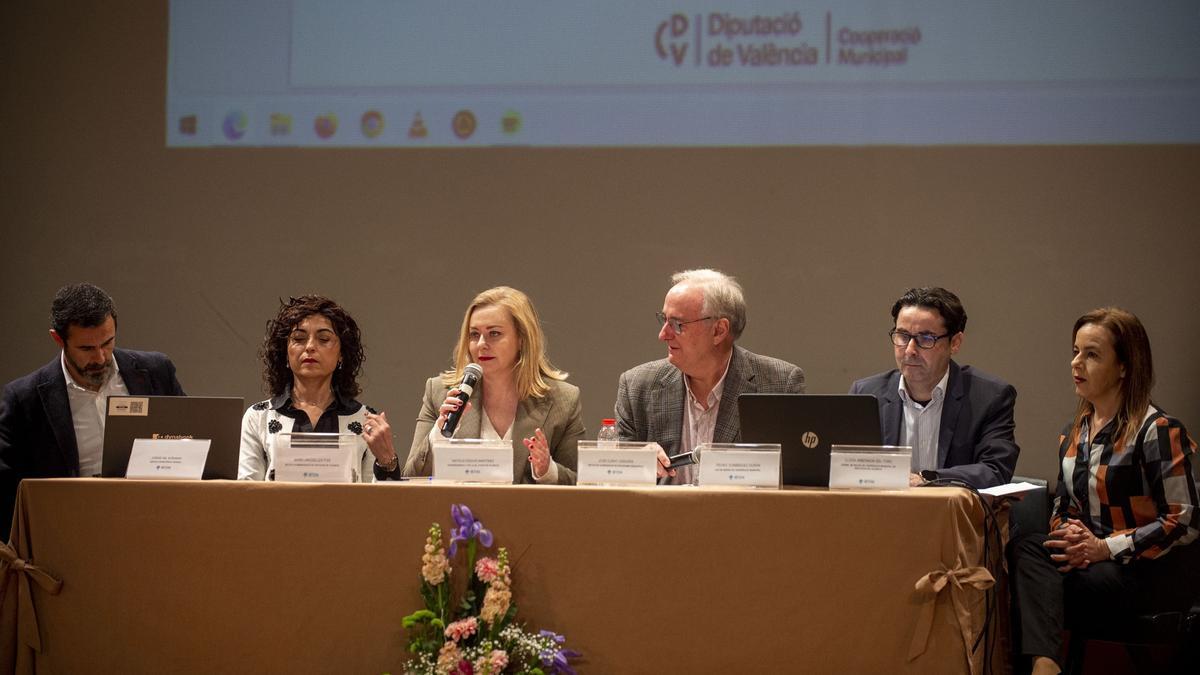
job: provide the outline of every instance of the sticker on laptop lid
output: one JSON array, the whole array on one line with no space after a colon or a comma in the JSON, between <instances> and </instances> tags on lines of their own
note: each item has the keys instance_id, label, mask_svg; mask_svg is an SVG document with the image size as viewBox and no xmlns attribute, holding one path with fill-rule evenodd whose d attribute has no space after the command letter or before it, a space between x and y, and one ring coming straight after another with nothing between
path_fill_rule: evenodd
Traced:
<instances>
[{"instance_id":1,"label":"sticker on laptop lid","mask_svg":"<svg viewBox=\"0 0 1200 675\"><path fill-rule=\"evenodd\" d=\"M108 400L108 415L113 416L148 416L149 401L149 397L110 397Z\"/></svg>"}]
</instances>

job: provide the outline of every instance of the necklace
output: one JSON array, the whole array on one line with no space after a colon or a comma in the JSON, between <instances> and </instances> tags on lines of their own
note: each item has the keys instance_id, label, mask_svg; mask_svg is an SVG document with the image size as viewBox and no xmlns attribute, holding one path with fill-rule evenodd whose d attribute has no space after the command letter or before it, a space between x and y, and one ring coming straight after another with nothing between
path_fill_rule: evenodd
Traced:
<instances>
[{"instance_id":1,"label":"necklace","mask_svg":"<svg viewBox=\"0 0 1200 675\"><path fill-rule=\"evenodd\" d=\"M332 402L332 395L322 403L314 401L305 401L294 395L293 396L293 403L300 405L308 405L317 407L323 410Z\"/></svg>"}]
</instances>

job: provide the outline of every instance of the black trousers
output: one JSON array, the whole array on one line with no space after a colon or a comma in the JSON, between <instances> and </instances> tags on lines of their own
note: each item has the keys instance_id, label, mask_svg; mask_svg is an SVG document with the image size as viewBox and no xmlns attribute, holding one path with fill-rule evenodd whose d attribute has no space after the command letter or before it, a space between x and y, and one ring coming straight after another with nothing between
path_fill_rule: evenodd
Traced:
<instances>
[{"instance_id":1,"label":"black trousers","mask_svg":"<svg viewBox=\"0 0 1200 675\"><path fill-rule=\"evenodd\" d=\"M1191 607L1200 591L1200 541L1173 549L1160 559L1138 559L1124 565L1107 561L1062 573L1057 570L1059 564L1050 559L1051 550L1042 545L1049 537L1044 534L1027 534L1011 543L1008 554L1013 600L1013 638L1016 655L1025 657L1046 656L1060 661L1064 628L1084 629L1109 623L1133 615L1166 611L1182 611Z\"/></svg>"}]
</instances>

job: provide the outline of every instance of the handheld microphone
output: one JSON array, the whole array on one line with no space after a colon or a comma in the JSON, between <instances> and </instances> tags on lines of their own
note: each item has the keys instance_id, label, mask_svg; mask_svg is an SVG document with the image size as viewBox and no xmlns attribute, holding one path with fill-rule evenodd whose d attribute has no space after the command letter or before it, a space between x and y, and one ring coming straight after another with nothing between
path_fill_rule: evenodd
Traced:
<instances>
[{"instance_id":1,"label":"handheld microphone","mask_svg":"<svg viewBox=\"0 0 1200 675\"><path fill-rule=\"evenodd\" d=\"M456 388L460 390L456 396L463 404L457 409L449 413L441 432L444 437L448 438L452 437L468 401L473 393L475 387L481 379L483 374L482 368L478 364L470 363L465 367L462 381Z\"/></svg>"},{"instance_id":2,"label":"handheld microphone","mask_svg":"<svg viewBox=\"0 0 1200 675\"><path fill-rule=\"evenodd\" d=\"M671 462L666 468L670 470L693 464L699 463L699 450L692 450L694 451L667 457Z\"/></svg>"}]
</instances>

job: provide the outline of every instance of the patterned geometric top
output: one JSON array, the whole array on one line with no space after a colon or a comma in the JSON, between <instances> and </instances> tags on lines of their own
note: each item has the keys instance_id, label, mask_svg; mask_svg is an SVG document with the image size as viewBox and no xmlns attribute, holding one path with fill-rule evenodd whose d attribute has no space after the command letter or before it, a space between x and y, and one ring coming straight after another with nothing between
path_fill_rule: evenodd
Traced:
<instances>
[{"instance_id":1,"label":"patterned geometric top","mask_svg":"<svg viewBox=\"0 0 1200 675\"><path fill-rule=\"evenodd\" d=\"M1200 534L1200 503L1194 459L1197 446L1190 438L1182 423L1151 406L1143 420L1139 433L1131 435L1122 448L1115 448L1115 420L1110 422L1091 438L1086 418L1074 434L1070 423L1060 437L1060 470L1051 524L1052 531L1068 517L1079 519L1098 537L1105 538L1115 561L1126 563L1137 558L1158 558L1177 546L1192 544Z\"/></svg>"},{"instance_id":2,"label":"patterned geometric top","mask_svg":"<svg viewBox=\"0 0 1200 675\"><path fill-rule=\"evenodd\" d=\"M374 459L361 436L366 413L376 411L352 398L345 398L336 392L334 400L314 426L306 413L293 405L290 385L282 394L274 398L251 405L243 415L238 480L274 480L273 443L278 434L288 432L348 433L358 435L357 461L354 471L354 482L370 482L374 475Z\"/></svg>"}]
</instances>

